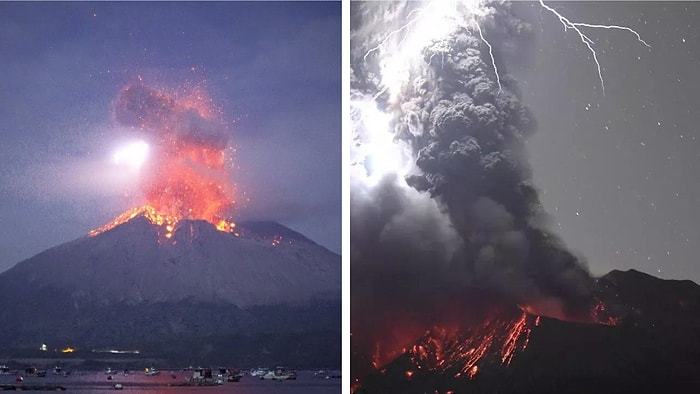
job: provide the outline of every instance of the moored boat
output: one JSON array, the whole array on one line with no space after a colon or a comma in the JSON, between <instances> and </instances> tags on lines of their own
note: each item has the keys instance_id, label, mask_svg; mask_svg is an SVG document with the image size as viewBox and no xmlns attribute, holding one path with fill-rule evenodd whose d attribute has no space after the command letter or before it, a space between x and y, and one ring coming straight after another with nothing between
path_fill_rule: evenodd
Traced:
<instances>
[{"instance_id":1,"label":"moored boat","mask_svg":"<svg viewBox=\"0 0 700 394\"><path fill-rule=\"evenodd\" d=\"M274 371L270 371L261 377L261 379L268 380L296 380L297 376L296 371L288 371L283 367L277 367Z\"/></svg>"},{"instance_id":2,"label":"moored boat","mask_svg":"<svg viewBox=\"0 0 700 394\"><path fill-rule=\"evenodd\" d=\"M267 368L259 367L255 369L251 369L250 374L250 375L254 377L258 377L262 378L264 376L269 372L270 372L269 368Z\"/></svg>"},{"instance_id":3,"label":"moored boat","mask_svg":"<svg viewBox=\"0 0 700 394\"><path fill-rule=\"evenodd\" d=\"M145 371L145 375L148 376L153 376L160 375L160 371L159 371L155 368L151 367L153 368L146 368Z\"/></svg>"}]
</instances>

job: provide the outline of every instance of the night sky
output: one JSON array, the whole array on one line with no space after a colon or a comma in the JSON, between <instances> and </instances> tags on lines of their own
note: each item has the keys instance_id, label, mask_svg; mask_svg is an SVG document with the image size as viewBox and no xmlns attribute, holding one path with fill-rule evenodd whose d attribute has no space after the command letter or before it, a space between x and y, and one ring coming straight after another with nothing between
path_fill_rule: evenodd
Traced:
<instances>
[{"instance_id":1,"label":"night sky","mask_svg":"<svg viewBox=\"0 0 700 394\"><path fill-rule=\"evenodd\" d=\"M111 105L121 89L141 76L146 83L177 89L194 85L203 87L223 113L230 126L235 168L231 175L238 188L238 206L234 219L275 219L336 252L341 250L341 3L246 3L0 3L0 137L0 271L50 247L84 236L135 204L134 175L110 162L116 147L134 139L130 132L115 124Z\"/></svg>"},{"instance_id":2,"label":"night sky","mask_svg":"<svg viewBox=\"0 0 700 394\"><path fill-rule=\"evenodd\" d=\"M276 219L339 253L341 244L340 25L340 3L157 3L77 3L61 4L1 3L0 8L0 134L0 271L49 247L80 237L133 205L128 180L111 181L99 171L113 172L108 161L115 147L126 139L124 133L114 127L110 106L121 88L139 75L155 83L176 87L191 81L203 84L232 123L232 142L236 147L234 179L250 201L239 208L238 217ZM665 278L700 280L700 267L696 260L700 250L700 181L700 133L697 120L700 103L700 82L695 74L700 68L700 2L564 2L551 4L574 21L632 26L653 48L647 49L626 31L587 30L596 44L606 86L603 96L590 54L575 34L564 31L558 20L535 4L519 3L518 7L533 20L536 38L531 49L503 55L506 69L518 79L525 101L533 111L540 127L528 144L534 176L545 208L552 216L551 225L573 251L584 258L595 275L614 269L634 268Z\"/></svg>"},{"instance_id":3,"label":"night sky","mask_svg":"<svg viewBox=\"0 0 700 394\"><path fill-rule=\"evenodd\" d=\"M700 81L697 76L700 65L700 2L564 2L551 4L571 20L590 23L626 25L634 29L653 47L649 50L628 33L608 30L586 30L596 44L605 82L605 96L601 90L591 55L575 34L564 31L559 21L536 4L518 3L519 8L530 15L536 35L531 58L512 56L505 61L510 71L520 83L524 100L534 112L540 128L528 144L535 182L540 189L543 206L552 216L552 226L572 250L584 258L593 274L603 274L612 269L636 269L664 278L700 280L700 211L697 206L700 196L700 130L698 123L700 104Z\"/></svg>"}]
</instances>

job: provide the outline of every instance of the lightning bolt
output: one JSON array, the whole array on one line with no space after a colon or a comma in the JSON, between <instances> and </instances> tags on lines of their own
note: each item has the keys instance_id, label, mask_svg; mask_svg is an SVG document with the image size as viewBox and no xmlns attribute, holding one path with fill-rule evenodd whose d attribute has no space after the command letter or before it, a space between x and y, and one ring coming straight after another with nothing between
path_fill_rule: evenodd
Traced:
<instances>
[{"instance_id":1,"label":"lightning bolt","mask_svg":"<svg viewBox=\"0 0 700 394\"><path fill-rule=\"evenodd\" d=\"M593 28L611 29L627 31L632 33L636 36L638 41L646 46L646 47L651 48L649 44L642 39L638 32L626 26L591 24L571 21L554 9L545 4L543 0L539 0L540 5L545 9L549 11L557 17L564 27L565 32L570 28L574 30L588 49L592 56L597 68L597 71L603 94L605 96L605 85L599 61L594 46L594 42L585 33L581 31L580 27Z\"/></svg>"},{"instance_id":2,"label":"lightning bolt","mask_svg":"<svg viewBox=\"0 0 700 394\"><path fill-rule=\"evenodd\" d=\"M363 58L366 62L368 56L372 53L376 51L380 51L386 44L391 37L400 33L405 30L409 30L411 25L415 23L420 20L420 14L422 10L420 8L411 11L407 17L408 21L398 29L391 32L376 46L368 50L365 54ZM406 35L404 35L401 42L405 41ZM411 18L414 14L418 15L412 19Z\"/></svg>"},{"instance_id":3,"label":"lightning bolt","mask_svg":"<svg viewBox=\"0 0 700 394\"><path fill-rule=\"evenodd\" d=\"M396 26L392 18L407 9L396 8L393 16L391 11L384 12L384 21L392 24L382 26L384 30L378 41L373 42L371 48L364 53L363 61L368 62L372 58L377 58L379 69L379 78L378 91L370 100L375 103L372 107L352 99L355 106L352 112L353 134L358 136L356 153L358 157L354 164L365 163L368 157L373 157L374 168L372 173L377 174L401 171L406 172L404 164L389 164L390 159L403 160L404 154L401 147L396 146L390 123L385 117L392 117L396 114L380 109L376 104L378 98L388 93L387 105L395 108L400 104L401 92L409 81L415 67L420 67L425 48L431 48L433 52L427 62L431 64L435 55L440 53L444 64L445 54L449 52L449 36L459 30L467 31L482 42L487 49L498 86L498 93L502 93L502 81L494 54L494 48L488 40L482 29L481 23L487 23L490 13L487 4L492 0L433 0L424 2L420 8L415 8L406 14ZM603 95L605 95L605 83L599 58L595 48L595 43L586 33L588 29L598 29L619 30L632 33L641 44L651 48L638 32L627 26L596 24L572 21L553 8L546 4L544 0L538 0L541 7L556 16L566 32L570 29L574 31L589 51L595 64Z\"/></svg>"},{"instance_id":4,"label":"lightning bolt","mask_svg":"<svg viewBox=\"0 0 700 394\"><path fill-rule=\"evenodd\" d=\"M470 0L454 0L450 1L436 0L427 3L426 7L414 9L407 15L405 23L397 29L390 32L374 47L368 50L364 56L365 62L371 53L383 51L390 39L398 35L403 35L398 45L400 48L410 34L431 34L426 32L412 32L412 27L420 22L431 11L436 12L443 18L445 23L450 22L462 28L477 32L481 40L488 48L491 65L494 70L500 93L502 89L499 73L493 53L493 47L485 37L476 16L472 15L473 19L467 23L465 18L458 9L457 4L468 4ZM553 8L548 5L542 0L538 0L541 7L556 16L563 26L565 31L572 30L577 34L592 56L603 93L605 96L605 83L599 58L595 46L595 42L584 32L583 28L618 30L625 31L633 34L639 42L648 48L652 48L640 35L637 31L627 26L594 24L572 21ZM389 88L386 84L375 97L376 98L387 91ZM480 2L474 1L476 7Z\"/></svg>"},{"instance_id":5,"label":"lightning bolt","mask_svg":"<svg viewBox=\"0 0 700 394\"><path fill-rule=\"evenodd\" d=\"M392 37L402 35L398 47L402 47L411 31L412 27L422 21L424 17L430 19L430 15L426 16L431 11L435 11L444 19L466 30L472 31L476 30L482 42L488 47L491 64L494 70L500 94L502 89L500 76L493 53L493 48L489 41L486 39L475 15L462 15L462 13L458 8L458 4L463 4L472 3L476 4L480 3L476 1L463 0L451 1L438 0L429 2L424 8L417 8L409 12L406 18L406 22L396 29L390 32L375 46L369 49L364 55L363 60L366 62L369 56L375 52L382 52ZM376 99L388 90L388 86L385 85L374 97ZM434 52L428 62L430 63L435 54ZM472 16L471 22L466 18ZM421 34L421 32L416 32L413 34ZM439 40L443 37L435 37Z\"/></svg>"},{"instance_id":6,"label":"lightning bolt","mask_svg":"<svg viewBox=\"0 0 700 394\"><path fill-rule=\"evenodd\" d=\"M502 88L500 80L500 76L498 70L493 53L493 49L491 45L485 38L482 32L480 25L475 21L474 24L479 34L480 38L487 46L489 50L490 59L491 59L492 66L494 70L498 85L499 89L498 93L501 94Z\"/></svg>"}]
</instances>

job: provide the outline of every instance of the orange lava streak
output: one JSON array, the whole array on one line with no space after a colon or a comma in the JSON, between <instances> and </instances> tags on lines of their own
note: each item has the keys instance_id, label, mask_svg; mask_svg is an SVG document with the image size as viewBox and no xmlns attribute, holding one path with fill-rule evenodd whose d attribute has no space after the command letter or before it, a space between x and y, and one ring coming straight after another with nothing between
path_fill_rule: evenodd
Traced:
<instances>
[{"instance_id":1,"label":"orange lava streak","mask_svg":"<svg viewBox=\"0 0 700 394\"><path fill-rule=\"evenodd\" d=\"M503 365L509 365L513 358L517 347L520 341L522 344L522 351L526 348L529 341L530 328L528 328L526 319L527 315L524 311L519 320L515 322L509 330L502 348L501 355L502 355L501 360Z\"/></svg>"},{"instance_id":2,"label":"orange lava streak","mask_svg":"<svg viewBox=\"0 0 700 394\"><path fill-rule=\"evenodd\" d=\"M469 379L473 379L476 375L478 371L478 367L479 366L475 365L470 369L469 370L467 374Z\"/></svg>"},{"instance_id":3,"label":"orange lava streak","mask_svg":"<svg viewBox=\"0 0 700 394\"><path fill-rule=\"evenodd\" d=\"M112 222L108 223L101 227L93 230L89 232L88 236L94 236L107 231L124 223L140 215L142 215L154 224L161 226L165 225L170 233L179 219L178 217L160 214L154 207L147 205L145 205L140 207L134 208L123 213L116 217Z\"/></svg>"},{"instance_id":4,"label":"orange lava streak","mask_svg":"<svg viewBox=\"0 0 700 394\"><path fill-rule=\"evenodd\" d=\"M525 311L516 319L511 319L495 316L485 320L482 325L475 328L463 330L455 329L435 328L429 332L420 344L414 346L409 351L409 355L418 368L454 373L455 378L464 376L472 379L478 371L478 364L488 358L497 357L503 365L509 365L517 351L526 349L531 331L528 320L529 315Z\"/></svg>"},{"instance_id":5,"label":"orange lava streak","mask_svg":"<svg viewBox=\"0 0 700 394\"><path fill-rule=\"evenodd\" d=\"M142 215L155 225L162 227L164 231L162 235L167 238L171 238L176 225L181 218L177 216L163 214L150 205L145 205L127 211L118 216L112 221L99 228L89 232L88 236L95 236L127 222L136 217ZM224 232L231 232L235 227L235 223L221 219L216 225L217 229Z\"/></svg>"}]
</instances>

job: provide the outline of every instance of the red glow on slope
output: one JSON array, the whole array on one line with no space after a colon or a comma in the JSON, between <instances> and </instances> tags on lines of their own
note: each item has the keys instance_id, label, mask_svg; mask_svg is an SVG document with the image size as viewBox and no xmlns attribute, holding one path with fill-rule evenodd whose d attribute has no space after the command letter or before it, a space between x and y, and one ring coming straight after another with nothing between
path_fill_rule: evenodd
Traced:
<instances>
[{"instance_id":1,"label":"red glow on slope","mask_svg":"<svg viewBox=\"0 0 700 394\"><path fill-rule=\"evenodd\" d=\"M568 315L556 303L548 302L515 308L494 308L478 323L446 324L433 327L428 330L406 350L401 350L381 351L382 346L376 345L372 359L374 367L378 368L401 354L407 354L416 370L426 370L474 380L482 367L488 364L499 364L507 366L521 353L528 348L531 332L542 325L542 314L532 314L540 310L558 316L547 316L560 320L588 324L619 325L619 320L611 315L602 301L594 298L589 314Z\"/></svg>"},{"instance_id":2,"label":"red glow on slope","mask_svg":"<svg viewBox=\"0 0 700 394\"><path fill-rule=\"evenodd\" d=\"M478 364L494 360L498 360L502 365L509 365L516 353L525 350L528 344L531 327L535 317L523 312L514 318L507 313L495 313L484 321L481 325L469 328L448 328L436 327L430 330L423 339L409 350L409 356L419 369L425 369L452 374L456 377L474 378L478 371Z\"/></svg>"}]
</instances>

